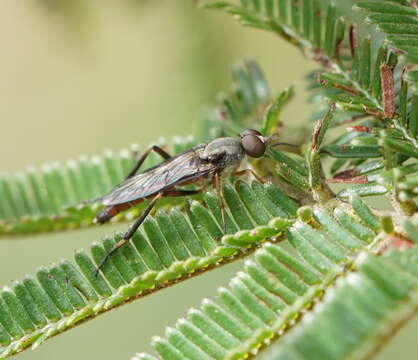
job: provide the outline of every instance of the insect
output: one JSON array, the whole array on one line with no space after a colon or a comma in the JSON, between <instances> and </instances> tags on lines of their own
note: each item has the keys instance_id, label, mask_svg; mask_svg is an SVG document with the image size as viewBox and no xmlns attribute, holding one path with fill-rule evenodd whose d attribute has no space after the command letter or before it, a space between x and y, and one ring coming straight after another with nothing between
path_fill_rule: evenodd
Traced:
<instances>
[{"instance_id":1,"label":"insect","mask_svg":"<svg viewBox=\"0 0 418 360\"><path fill-rule=\"evenodd\" d=\"M226 137L218 138L208 143L203 143L174 156L169 155L166 151L156 145L152 146L142 154L125 180L111 190L100 199L105 208L96 217L96 222L102 224L107 222L117 214L145 200L149 200L147 207L123 236L104 257L99 264L96 271L96 275L113 253L123 245L128 242L146 218L161 197L172 197L192 195L201 192L207 184L212 183L216 190L221 212L223 225L225 230L224 204L221 192L221 175L228 174L234 176L239 176L249 173L253 174L258 180L263 181L250 169L236 171L246 155L254 158L258 158L263 156L273 137L264 137L256 130L248 129L239 134L239 138ZM165 159L162 163L137 174L137 172L152 150ZM201 186L196 190L181 189L181 185L194 184ZM272 146L285 143L277 143Z\"/></svg>"}]
</instances>

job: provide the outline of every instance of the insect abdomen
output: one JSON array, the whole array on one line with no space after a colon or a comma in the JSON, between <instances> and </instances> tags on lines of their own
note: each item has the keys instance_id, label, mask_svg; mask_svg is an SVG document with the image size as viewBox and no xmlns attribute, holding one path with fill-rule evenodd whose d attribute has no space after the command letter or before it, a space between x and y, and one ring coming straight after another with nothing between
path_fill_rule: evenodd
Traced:
<instances>
[{"instance_id":1,"label":"insect abdomen","mask_svg":"<svg viewBox=\"0 0 418 360\"><path fill-rule=\"evenodd\" d=\"M102 224L108 222L112 218L122 211L126 210L136 204L142 201L144 199L138 199L137 201L124 203L116 205L113 205L105 207L102 211L97 214L95 219L97 223Z\"/></svg>"},{"instance_id":2,"label":"insect abdomen","mask_svg":"<svg viewBox=\"0 0 418 360\"><path fill-rule=\"evenodd\" d=\"M113 215L109 212L107 208L106 208L101 211L101 212L97 214L95 219L97 223L102 224L106 223L106 222L110 221L110 219L115 215Z\"/></svg>"}]
</instances>

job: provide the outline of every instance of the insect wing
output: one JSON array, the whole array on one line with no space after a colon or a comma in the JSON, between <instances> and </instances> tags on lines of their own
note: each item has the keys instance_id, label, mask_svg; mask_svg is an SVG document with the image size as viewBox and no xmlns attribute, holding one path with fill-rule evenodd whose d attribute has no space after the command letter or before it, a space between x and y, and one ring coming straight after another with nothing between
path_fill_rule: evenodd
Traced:
<instances>
[{"instance_id":1,"label":"insect wing","mask_svg":"<svg viewBox=\"0 0 418 360\"><path fill-rule=\"evenodd\" d=\"M207 175L215 170L215 166L209 162L203 161L198 157L204 147L200 146L187 151L169 159L161 164L135 176L126 180L111 190L108 194L103 197L102 201L105 206L121 204L150 196L157 193L162 190L176 185L185 182Z\"/></svg>"}]
</instances>

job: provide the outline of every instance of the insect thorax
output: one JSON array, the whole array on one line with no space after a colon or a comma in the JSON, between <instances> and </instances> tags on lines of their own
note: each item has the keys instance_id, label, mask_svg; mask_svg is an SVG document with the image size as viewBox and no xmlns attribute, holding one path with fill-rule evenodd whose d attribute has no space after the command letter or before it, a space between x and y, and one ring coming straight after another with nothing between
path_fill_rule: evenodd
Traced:
<instances>
[{"instance_id":1,"label":"insect thorax","mask_svg":"<svg viewBox=\"0 0 418 360\"><path fill-rule=\"evenodd\" d=\"M244 157L245 154L239 139L226 137L216 139L207 144L200 156L200 159L210 162L217 165L220 169L233 168L239 166Z\"/></svg>"}]
</instances>

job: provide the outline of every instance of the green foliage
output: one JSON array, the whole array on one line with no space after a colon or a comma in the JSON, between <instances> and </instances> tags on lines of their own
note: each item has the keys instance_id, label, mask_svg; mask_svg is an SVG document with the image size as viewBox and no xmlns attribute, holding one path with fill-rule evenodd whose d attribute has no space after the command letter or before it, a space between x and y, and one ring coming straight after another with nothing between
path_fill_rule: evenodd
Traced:
<instances>
[{"instance_id":1,"label":"green foliage","mask_svg":"<svg viewBox=\"0 0 418 360\"><path fill-rule=\"evenodd\" d=\"M412 2L402 1L397 2L385 0L380 2L364 1L360 1L356 3L356 7L366 11L367 15L367 21L373 24L376 24L379 30L384 33L386 38L394 48L402 50L407 61L414 63L418 63L418 52L417 48L418 40L418 24L416 8Z\"/></svg>"},{"instance_id":2,"label":"green foliage","mask_svg":"<svg viewBox=\"0 0 418 360\"><path fill-rule=\"evenodd\" d=\"M353 270L358 257L366 247L374 251L383 239L380 225L376 229L377 233L369 228L379 222L364 204L359 205L359 199L355 199L356 204L351 215L336 209L334 215L328 210L322 207L316 207L309 212L314 216L308 223L300 219L287 229L277 244L267 243L253 255L253 259L245 262L244 270L231 280L228 288L219 288L217 301L204 299L200 309L191 309L185 318L180 319L174 328L167 328L165 338L157 337L153 339L153 346L160 358L165 360L180 359L240 359L249 354L256 354L260 348L270 343L273 339L283 336L300 321L316 302L320 301L327 289L338 277L345 276ZM155 359L150 355L142 353L135 356L136 360ZM284 246L284 239L289 243ZM328 331L333 331L331 326Z\"/></svg>"},{"instance_id":3,"label":"green foliage","mask_svg":"<svg viewBox=\"0 0 418 360\"><path fill-rule=\"evenodd\" d=\"M165 200L166 207L147 219L131 243L114 254L97 278L93 275L96 265L120 238L119 233L91 246L90 254L77 250L73 263L67 260L37 270L35 278L29 276L0 292L0 359L32 346L36 347L48 338L120 305L236 259L251 256L227 287L219 288L217 300L203 300L200 309L192 309L172 328L167 329L165 338L154 337L153 344L158 356L140 353L134 359L241 359L258 353L259 349L275 344L261 356L278 359L328 359L363 358L378 349L401 323L416 310L417 273L418 121L418 76L409 63L416 63L415 35L417 16L415 2L404 0L356 3L385 34L384 40L374 34L364 37L358 25L343 18L333 2L325 4L316 0L244 0L240 2L210 1L205 6L232 14L244 25L273 32L297 47L322 67L308 78L312 101L320 104L305 128L313 134L291 149L272 147L267 149L265 158L252 161L250 166L270 183L226 182L222 191L226 206L226 235L223 231L218 201L213 191L188 200ZM66 166L53 165L17 176L3 176L0 180L0 233L15 234L78 227L90 224L99 204L76 205L81 201L101 195L122 179L134 162L134 157L125 151L119 156L94 157L91 161L83 158ZM272 97L263 73L255 62L248 60L233 69L232 89L220 95L218 104L201 123L201 137L235 135L245 128L255 128L276 140L287 127L280 119L281 109L292 99L293 87ZM364 202L363 196L389 196L393 207L384 217ZM174 143L173 153L179 152L197 142L191 139ZM128 213L127 218L139 214L139 207ZM159 160L153 157L147 165L152 166ZM333 183L342 184L337 194Z\"/></svg>"},{"instance_id":4,"label":"green foliage","mask_svg":"<svg viewBox=\"0 0 418 360\"><path fill-rule=\"evenodd\" d=\"M31 167L26 172L17 174L4 174L0 176L0 196L2 200L0 204L0 235L15 235L91 226L94 218L101 205L95 203L83 203L83 201L93 199L103 195L122 180L134 165L135 157L139 150L137 145L132 145L130 150L125 149L116 154L108 150L104 155L88 157L82 156L76 161L72 160L64 164L57 163L43 165L39 168ZM178 153L195 145L197 141L192 137L183 139L177 138L172 139L170 148L173 153ZM150 167L160 163L161 159L155 153L151 153L143 166ZM137 210L119 215L115 220L120 220L129 218L137 213ZM159 205L178 203L178 201L172 199L163 201Z\"/></svg>"},{"instance_id":5,"label":"green foliage","mask_svg":"<svg viewBox=\"0 0 418 360\"><path fill-rule=\"evenodd\" d=\"M354 265L356 270L337 281L334 289L325 296L321 305L316 307L312 314L301 320L303 325L296 332L291 330L287 336L272 346L260 359L320 359L369 358L374 354L374 350L393 334L392 332L413 314L417 305L417 294L418 288L417 275L418 253L416 247L403 251L395 250L384 256L380 257L366 253L360 255Z\"/></svg>"},{"instance_id":6,"label":"green foliage","mask_svg":"<svg viewBox=\"0 0 418 360\"><path fill-rule=\"evenodd\" d=\"M293 86L281 92L268 108L266 111L262 121L261 133L264 135L268 135L273 134L279 132L274 128L280 125L279 119L280 113L284 105L292 99L294 92Z\"/></svg>"},{"instance_id":7,"label":"green foliage","mask_svg":"<svg viewBox=\"0 0 418 360\"><path fill-rule=\"evenodd\" d=\"M242 1L241 6L226 2L209 2L207 6L213 8L219 8L234 15L239 21L246 25L274 32L298 47L322 65L323 69L318 77L322 88L321 97L325 96L337 106L332 126L340 126L359 118L368 117L366 121L347 129L350 133L342 136L323 146L319 151L324 155L337 158L330 170L334 175L333 182L360 183L342 191L339 196L346 197L353 193L363 196L381 195L393 190L397 195L401 191L397 185L386 187L362 176L366 167L376 178L378 170L375 158L382 158L381 168L391 169L402 164L409 156L416 159L418 146L417 135L417 96L407 81L408 75L396 52L388 49L386 44L366 38L358 38L354 27L338 15L332 2L325 10L316 0L306 0L299 3L284 0L277 3L270 1ZM412 214L417 208L415 202L416 194L406 191L401 197L395 196L405 210ZM285 167L281 174L293 179L299 188L309 189L306 180L302 179L292 170ZM358 2L357 6L371 8L382 8L381 2ZM396 7L416 15L416 10L388 2L387 8ZM403 185L410 190L413 185ZM345 167L343 172L336 174ZM409 184L411 180L404 180Z\"/></svg>"},{"instance_id":8,"label":"green foliage","mask_svg":"<svg viewBox=\"0 0 418 360\"><path fill-rule=\"evenodd\" d=\"M209 1L205 3L208 8L221 9L233 15L244 25L274 32L314 57L320 62L325 63L330 60L338 60L339 56L339 43L342 39L345 29L343 19L337 16L334 5L330 4L325 10L317 1L304 0L299 3L287 0L281 0L276 2L268 0L251 0L247 1L241 1L241 6L225 1ZM324 54L317 53L317 49L324 49Z\"/></svg>"},{"instance_id":9,"label":"green foliage","mask_svg":"<svg viewBox=\"0 0 418 360\"><path fill-rule=\"evenodd\" d=\"M227 235L222 235L221 217L217 199L213 191L203 195L205 206L195 201L189 201L186 214L174 208L169 212L159 210L154 217L150 217L144 222L143 231L137 232L129 245L125 246L106 263L101 274L94 276L95 268L105 254L121 238L122 233L107 237L100 243L94 242L89 250L90 254L82 250L75 251L74 262L62 260L47 267L40 267L34 276L28 276L0 292L0 359L21 351L29 346L35 348L51 337L111 309L212 268L217 267L250 253L268 237L275 237L294 222L289 219L295 215L296 204L272 184L263 185L257 182L250 184L238 180L234 185L225 184L223 192L227 208Z\"/></svg>"}]
</instances>

